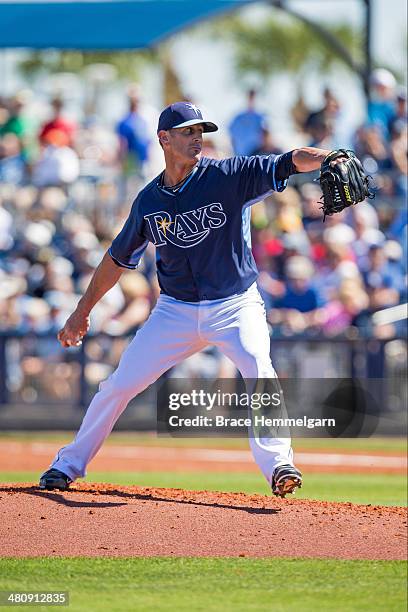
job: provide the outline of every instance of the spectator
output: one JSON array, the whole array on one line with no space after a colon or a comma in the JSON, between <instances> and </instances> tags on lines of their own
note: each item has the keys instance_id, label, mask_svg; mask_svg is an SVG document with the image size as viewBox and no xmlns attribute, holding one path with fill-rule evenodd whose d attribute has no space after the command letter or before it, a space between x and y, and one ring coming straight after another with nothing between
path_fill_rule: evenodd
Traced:
<instances>
[{"instance_id":1,"label":"spectator","mask_svg":"<svg viewBox=\"0 0 408 612\"><path fill-rule=\"evenodd\" d=\"M0 128L5 124L9 117L9 112L8 112L6 100L1 96L0 97Z\"/></svg>"},{"instance_id":2,"label":"spectator","mask_svg":"<svg viewBox=\"0 0 408 612\"><path fill-rule=\"evenodd\" d=\"M317 308L321 305L321 301L319 293L313 286L311 281L314 271L313 265L308 258L301 256L292 256L287 260L285 268L285 275L287 279L283 295L276 297L272 296L272 309L268 314L268 318L273 325L278 325L282 326L283 332L287 335L304 332L313 322Z\"/></svg>"},{"instance_id":3,"label":"spectator","mask_svg":"<svg viewBox=\"0 0 408 612\"><path fill-rule=\"evenodd\" d=\"M324 259L320 261L320 265L314 277L314 282L322 297L324 302L328 302L336 297L342 280L342 265L346 262L353 262L353 255L348 243L340 243L330 242L327 238L324 241L326 252Z\"/></svg>"},{"instance_id":4,"label":"spectator","mask_svg":"<svg viewBox=\"0 0 408 612\"><path fill-rule=\"evenodd\" d=\"M303 230L301 202L298 192L292 187L288 186L283 193L275 192L270 198L271 204L274 205L274 219L273 224L279 232L294 233L302 233Z\"/></svg>"},{"instance_id":5,"label":"spectator","mask_svg":"<svg viewBox=\"0 0 408 612\"><path fill-rule=\"evenodd\" d=\"M261 146L263 134L263 130L266 124L266 120L265 115L259 112L255 109L257 92L252 89L247 92L247 108L242 112L235 116L230 124L229 128L233 149L235 155L250 155Z\"/></svg>"},{"instance_id":6,"label":"spectator","mask_svg":"<svg viewBox=\"0 0 408 612\"><path fill-rule=\"evenodd\" d=\"M321 231L321 224L322 214L320 201L322 196L322 192L319 186L315 183L306 182L300 187L300 191L302 211L303 224L306 230L309 228L318 227Z\"/></svg>"},{"instance_id":7,"label":"spectator","mask_svg":"<svg viewBox=\"0 0 408 612\"><path fill-rule=\"evenodd\" d=\"M47 137L50 131L57 130L65 134L67 138L66 141L68 146L73 146L73 139L75 134L76 128L75 124L67 119L62 113L64 105L63 101L60 97L56 97L52 100L51 104L53 111L53 115L52 119L44 124L41 129L39 135L39 140L42 145L46 146L48 143Z\"/></svg>"},{"instance_id":8,"label":"spectator","mask_svg":"<svg viewBox=\"0 0 408 612\"><path fill-rule=\"evenodd\" d=\"M24 149L27 142L27 139L30 133L30 123L24 112L27 100L27 92L20 92L11 99L9 106L9 115L5 122L0 127L0 136L4 136L6 134L15 134L21 142Z\"/></svg>"},{"instance_id":9,"label":"spectator","mask_svg":"<svg viewBox=\"0 0 408 612\"><path fill-rule=\"evenodd\" d=\"M52 186L66 187L75 181L79 175L79 162L77 154L73 149L69 147L69 139L65 132L54 129L47 132L43 139L45 145L40 158L33 168L33 184L41 188Z\"/></svg>"},{"instance_id":10,"label":"spectator","mask_svg":"<svg viewBox=\"0 0 408 612\"><path fill-rule=\"evenodd\" d=\"M408 120L407 111L407 94L406 87L398 87L397 92L395 103L394 115L390 122L389 127L389 131L391 135L394 123L401 122L406 125Z\"/></svg>"},{"instance_id":11,"label":"spectator","mask_svg":"<svg viewBox=\"0 0 408 612\"><path fill-rule=\"evenodd\" d=\"M9 251L13 247L14 241L12 236L13 218L9 211L5 209L0 199L0 257L3 250L3 252ZM0 274L1 272L1 257L0 259Z\"/></svg>"},{"instance_id":12,"label":"spectator","mask_svg":"<svg viewBox=\"0 0 408 612\"><path fill-rule=\"evenodd\" d=\"M407 197L408 153L407 143L408 139L407 123L402 120L398 120L392 123L390 139L390 155L394 181L395 185L395 192L397 196L401 196L405 204Z\"/></svg>"},{"instance_id":13,"label":"spectator","mask_svg":"<svg viewBox=\"0 0 408 612\"><path fill-rule=\"evenodd\" d=\"M387 145L383 137L380 129L378 125L368 125L361 128L356 132L355 149L356 154L362 162L367 171L374 173L380 171L389 169L391 166L391 162Z\"/></svg>"},{"instance_id":14,"label":"spectator","mask_svg":"<svg viewBox=\"0 0 408 612\"><path fill-rule=\"evenodd\" d=\"M390 124L395 116L394 106L396 82L395 78L390 71L381 68L373 71L370 81L372 94L372 98L368 106L368 117L369 123L379 128L381 134L387 141L390 135L389 128Z\"/></svg>"},{"instance_id":15,"label":"spectator","mask_svg":"<svg viewBox=\"0 0 408 612\"><path fill-rule=\"evenodd\" d=\"M311 137L311 139L307 146L322 148L327 149L334 149L334 130L332 122L326 118L322 118L321 120L309 126L308 131Z\"/></svg>"},{"instance_id":16,"label":"spectator","mask_svg":"<svg viewBox=\"0 0 408 612\"><path fill-rule=\"evenodd\" d=\"M21 325L21 312L19 311L18 304L27 291L27 284L24 278L14 277L3 272L0 270L0 331L18 330Z\"/></svg>"},{"instance_id":17,"label":"spectator","mask_svg":"<svg viewBox=\"0 0 408 612\"><path fill-rule=\"evenodd\" d=\"M18 186L24 184L27 178L27 166L26 161L22 152L22 147L20 139L14 134L10 132L5 134L0 140L0 182L7 183Z\"/></svg>"},{"instance_id":18,"label":"spectator","mask_svg":"<svg viewBox=\"0 0 408 612\"><path fill-rule=\"evenodd\" d=\"M285 292L283 296L274 301L274 308L292 309L297 310L303 313L314 311L320 305L321 301L319 293L313 286L311 282L314 272L314 268L310 260L303 256L292 256L287 260L285 268L285 273L287 280Z\"/></svg>"},{"instance_id":19,"label":"spectator","mask_svg":"<svg viewBox=\"0 0 408 612\"><path fill-rule=\"evenodd\" d=\"M385 236L379 229L378 216L373 206L366 201L359 206L354 207L351 212L352 214L350 221L352 223L355 233L355 237L351 245L358 266L361 267L361 264L367 256L369 249L372 244L380 244L385 241Z\"/></svg>"},{"instance_id":20,"label":"spectator","mask_svg":"<svg viewBox=\"0 0 408 612\"><path fill-rule=\"evenodd\" d=\"M149 147L151 143L149 123L141 109L140 89L135 86L129 90L128 103L130 108L117 126L117 130L120 140L120 159L124 173L127 175L135 173L142 177L144 176L144 167L149 158Z\"/></svg>"},{"instance_id":21,"label":"spectator","mask_svg":"<svg viewBox=\"0 0 408 612\"><path fill-rule=\"evenodd\" d=\"M121 275L120 284L124 298L124 302L119 312L116 313L108 323L105 330L112 335L122 335L130 332L134 333L139 326L147 319L151 308L151 295L152 291L150 285L142 274L137 272Z\"/></svg>"},{"instance_id":22,"label":"spectator","mask_svg":"<svg viewBox=\"0 0 408 612\"><path fill-rule=\"evenodd\" d=\"M329 88L325 88L324 93L324 104L322 108L317 111L309 113L305 121L304 130L314 138L315 130L324 125L329 125L333 130L340 111L340 105L337 99Z\"/></svg>"},{"instance_id":23,"label":"spectator","mask_svg":"<svg viewBox=\"0 0 408 612\"><path fill-rule=\"evenodd\" d=\"M259 147L254 150L250 155L259 155L280 154L284 151L274 143L273 136L267 126L263 126L261 130L261 139Z\"/></svg>"},{"instance_id":24,"label":"spectator","mask_svg":"<svg viewBox=\"0 0 408 612\"><path fill-rule=\"evenodd\" d=\"M391 265L387 259L385 250L382 245L371 245L366 262L362 271L362 275L370 298L370 307L372 311L398 304L405 285L402 271Z\"/></svg>"},{"instance_id":25,"label":"spectator","mask_svg":"<svg viewBox=\"0 0 408 612\"><path fill-rule=\"evenodd\" d=\"M388 240L383 244L384 249L384 253L386 257L388 262L389 268L392 272L393 276L398 277L404 277L407 273L408 263L403 253L403 247L397 241L393 240Z\"/></svg>"},{"instance_id":26,"label":"spectator","mask_svg":"<svg viewBox=\"0 0 408 612\"><path fill-rule=\"evenodd\" d=\"M317 311L314 320L315 324L318 325L326 336L336 336L345 332L350 326L365 323L365 317L369 304L369 298L361 283L358 279L344 279L340 285L336 297Z\"/></svg>"}]
</instances>

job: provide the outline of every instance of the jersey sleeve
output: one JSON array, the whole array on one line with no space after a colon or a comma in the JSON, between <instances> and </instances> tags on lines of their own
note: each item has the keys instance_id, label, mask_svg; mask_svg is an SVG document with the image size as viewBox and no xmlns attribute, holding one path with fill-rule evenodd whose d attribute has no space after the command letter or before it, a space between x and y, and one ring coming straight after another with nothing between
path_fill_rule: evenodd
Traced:
<instances>
[{"instance_id":1,"label":"jersey sleeve","mask_svg":"<svg viewBox=\"0 0 408 612\"><path fill-rule=\"evenodd\" d=\"M130 213L122 229L113 241L108 251L115 264L121 267L130 269L134 269L138 267L141 258L148 245L148 241L142 233L142 221L137 213L137 208L138 200L136 199L133 205Z\"/></svg>"},{"instance_id":2,"label":"jersey sleeve","mask_svg":"<svg viewBox=\"0 0 408 612\"><path fill-rule=\"evenodd\" d=\"M278 178L279 159L283 156L271 154L269 155L258 155L247 157L240 157L232 158L232 169L239 174L240 187L244 197L243 205L248 206L262 199L274 191L283 191L287 185L287 179Z\"/></svg>"}]
</instances>

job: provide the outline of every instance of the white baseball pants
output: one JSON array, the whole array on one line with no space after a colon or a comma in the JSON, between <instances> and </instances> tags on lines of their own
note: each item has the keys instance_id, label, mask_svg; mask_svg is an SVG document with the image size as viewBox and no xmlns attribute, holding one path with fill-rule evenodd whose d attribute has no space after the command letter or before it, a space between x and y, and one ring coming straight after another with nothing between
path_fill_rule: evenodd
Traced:
<instances>
[{"instance_id":1,"label":"white baseball pants","mask_svg":"<svg viewBox=\"0 0 408 612\"><path fill-rule=\"evenodd\" d=\"M188 357L209 345L215 345L235 364L244 379L275 378L276 374L270 359L270 339L266 321L264 303L254 283L248 290L241 294L220 300L187 303L164 295L160 296L148 319L125 350L117 368L107 380L103 381L89 406L77 435L72 443L59 451L52 465L74 480L85 475L87 465L96 454L130 400L154 382L166 371ZM249 435L251 449L255 460L269 484L276 466L293 463L293 455L290 438L259 438L252 431Z\"/></svg>"}]
</instances>

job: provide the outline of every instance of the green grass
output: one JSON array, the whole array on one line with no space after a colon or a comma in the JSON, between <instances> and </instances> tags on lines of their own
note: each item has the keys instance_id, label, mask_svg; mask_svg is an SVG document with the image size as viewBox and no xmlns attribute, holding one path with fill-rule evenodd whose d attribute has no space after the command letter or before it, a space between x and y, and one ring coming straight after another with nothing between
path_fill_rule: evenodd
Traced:
<instances>
[{"instance_id":1,"label":"green grass","mask_svg":"<svg viewBox=\"0 0 408 612\"><path fill-rule=\"evenodd\" d=\"M121 432L113 432L110 437L106 440L105 444L115 444L149 446L191 447L224 448L237 448L248 449L248 443L245 438L179 438L157 437L155 433ZM393 453L406 452L407 448L407 438L383 437L349 439L347 438L328 439L318 438L298 438L293 441L294 449L317 450L331 450L336 451L341 450L373 452L378 451ZM11 432L0 432L0 445L2 440L56 442L64 444L73 440L74 432L40 432Z\"/></svg>"},{"instance_id":2,"label":"green grass","mask_svg":"<svg viewBox=\"0 0 408 612\"><path fill-rule=\"evenodd\" d=\"M398 612L406 609L405 566L401 561L354 561L299 559L166 558L100 559L88 558L56 559L39 558L35 559L0 559L0 590L69 590L71 611L105 610L121 612L125 610L144 611L189 611L217 612L221 610L235 612L272 610L290 612L322 610L326 612L377 611Z\"/></svg>"},{"instance_id":3,"label":"green grass","mask_svg":"<svg viewBox=\"0 0 408 612\"><path fill-rule=\"evenodd\" d=\"M296 493L296 497L332 501L340 501L366 504L397 505L403 506L407 504L406 479L403 475L359 474L320 474L314 473L305 475L303 488ZM199 472L189 473L147 472L90 472L86 481L114 483L124 485L134 485L179 488L198 490L240 491L250 493L271 494L268 486L262 477L255 473L203 473ZM37 482L39 474L31 472L0 472L0 482Z\"/></svg>"}]
</instances>

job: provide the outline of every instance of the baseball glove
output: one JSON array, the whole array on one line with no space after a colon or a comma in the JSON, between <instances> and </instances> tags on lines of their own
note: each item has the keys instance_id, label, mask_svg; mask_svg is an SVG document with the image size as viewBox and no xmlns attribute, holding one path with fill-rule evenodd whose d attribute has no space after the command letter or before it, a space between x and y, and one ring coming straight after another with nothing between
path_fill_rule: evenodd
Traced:
<instances>
[{"instance_id":1,"label":"baseball glove","mask_svg":"<svg viewBox=\"0 0 408 612\"><path fill-rule=\"evenodd\" d=\"M320 185L323 193L321 202L324 215L323 222L326 217L340 212L350 206L362 201L367 197L371 199L375 196L370 189L368 178L364 171L362 164L351 150L340 149L331 152L324 160L321 166L320 173ZM334 164L332 162L339 158L346 158Z\"/></svg>"}]
</instances>

